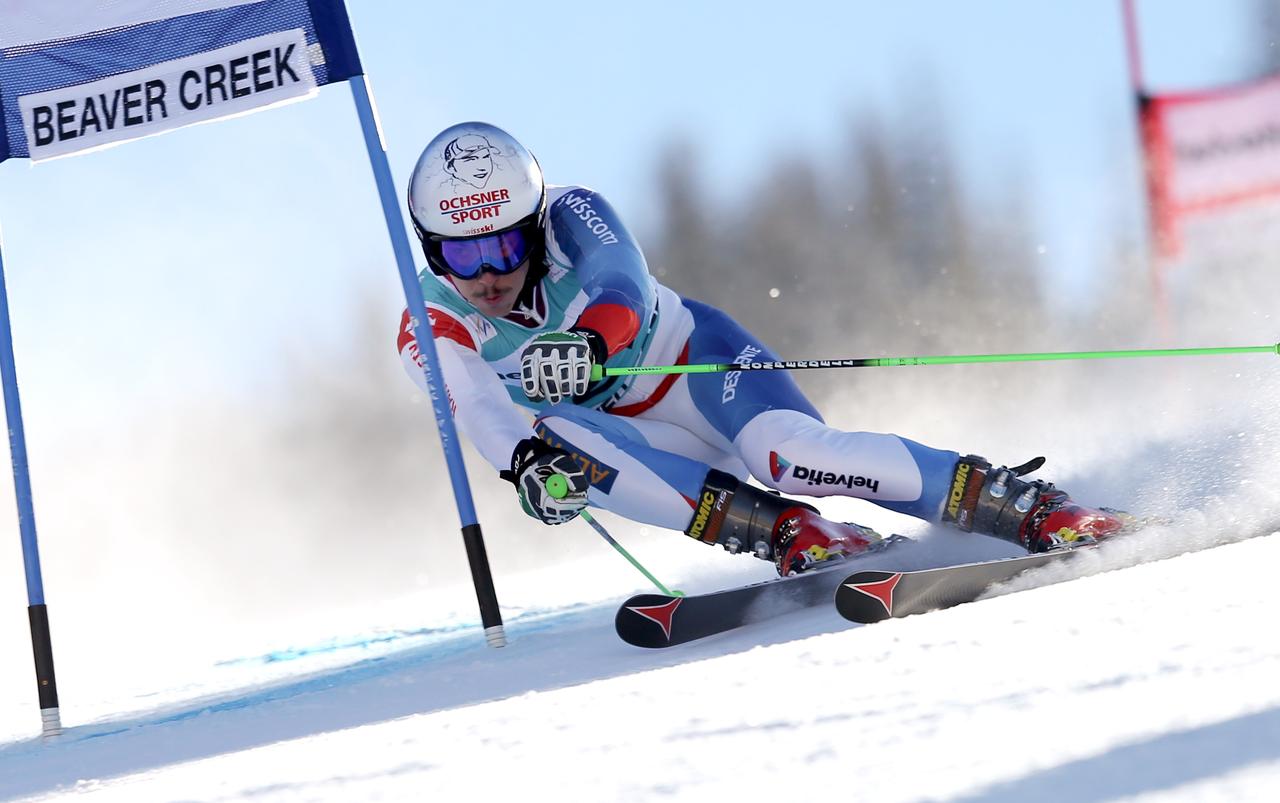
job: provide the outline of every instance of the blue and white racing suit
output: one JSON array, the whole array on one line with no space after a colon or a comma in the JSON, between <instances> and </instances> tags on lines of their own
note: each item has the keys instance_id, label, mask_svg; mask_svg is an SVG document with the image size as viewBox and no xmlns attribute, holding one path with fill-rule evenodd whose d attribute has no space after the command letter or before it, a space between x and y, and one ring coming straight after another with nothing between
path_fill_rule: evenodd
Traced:
<instances>
[{"instance_id":1,"label":"blue and white racing suit","mask_svg":"<svg viewBox=\"0 0 1280 803\"><path fill-rule=\"evenodd\" d=\"M516 443L535 435L576 456L590 480L588 503L644 524L685 531L709 470L715 468L788 494L858 496L895 511L930 520L938 519L959 455L890 434L843 431L829 427L785 371L615 377L600 381L577 403L530 402L521 388L519 358L525 346L538 334L581 326L601 333L608 347L608 367L686 363L762 362L779 359L767 346L724 313L708 305L681 297L652 279L640 249L605 199L582 187L549 187L546 225L547 273L504 319L483 316L460 295L448 279L424 270L420 276L449 398L457 423L488 461L500 470L508 468ZM426 391L421 363L406 309L397 342L409 375Z\"/></svg>"}]
</instances>

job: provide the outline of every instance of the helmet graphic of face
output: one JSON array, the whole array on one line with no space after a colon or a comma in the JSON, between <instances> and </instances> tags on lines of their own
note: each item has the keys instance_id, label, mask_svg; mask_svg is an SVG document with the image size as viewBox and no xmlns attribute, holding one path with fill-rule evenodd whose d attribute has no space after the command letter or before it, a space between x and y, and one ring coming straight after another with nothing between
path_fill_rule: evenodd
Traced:
<instances>
[{"instance_id":1,"label":"helmet graphic of face","mask_svg":"<svg viewBox=\"0 0 1280 803\"><path fill-rule=\"evenodd\" d=\"M409 183L408 202L410 214L420 238L424 241L487 237L534 222L540 224L545 207L545 191L541 169L532 154L502 129L483 122L469 122L455 125L438 134L425 148L414 169Z\"/></svg>"},{"instance_id":2,"label":"helmet graphic of face","mask_svg":"<svg viewBox=\"0 0 1280 803\"><path fill-rule=\"evenodd\" d=\"M502 156L501 152L492 146L484 135L477 134L465 134L451 140L445 147L444 156L444 169L454 180L468 184L478 189L484 189L493 170L493 155Z\"/></svg>"}]
</instances>

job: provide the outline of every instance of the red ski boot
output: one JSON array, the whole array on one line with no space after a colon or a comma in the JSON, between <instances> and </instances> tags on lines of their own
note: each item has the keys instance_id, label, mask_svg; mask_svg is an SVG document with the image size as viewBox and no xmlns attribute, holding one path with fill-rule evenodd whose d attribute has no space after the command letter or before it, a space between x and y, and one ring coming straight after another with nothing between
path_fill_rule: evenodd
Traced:
<instances>
[{"instance_id":1,"label":"red ski boot","mask_svg":"<svg viewBox=\"0 0 1280 803\"><path fill-rule=\"evenodd\" d=\"M865 550L873 543L881 540L881 536L869 528L859 525L829 521L807 507L796 506L783 512L775 526L773 556L779 574L785 576L814 568L824 561L843 559Z\"/></svg>"},{"instance_id":2,"label":"red ski boot","mask_svg":"<svg viewBox=\"0 0 1280 803\"><path fill-rule=\"evenodd\" d=\"M708 473L685 535L705 543L718 544L731 553L750 553L763 560L772 560L782 576L810 569L824 562L853 555L882 540L881 536L870 529L859 525L835 523L825 519L811 506L741 482L727 473L713 470Z\"/></svg>"},{"instance_id":3,"label":"red ski boot","mask_svg":"<svg viewBox=\"0 0 1280 803\"><path fill-rule=\"evenodd\" d=\"M1075 502L1064 492L1051 486L1040 491L1038 503L1023 523L1020 540L1029 552L1036 553L1095 544L1101 539L1120 531L1133 518L1126 514L1104 508L1096 509L1083 506Z\"/></svg>"},{"instance_id":4,"label":"red ski boot","mask_svg":"<svg viewBox=\"0 0 1280 803\"><path fill-rule=\"evenodd\" d=\"M1014 468L994 467L982 458L970 455L959 459L948 498L944 503L942 520L963 530L992 536L1019 544L1033 553L1084 546L1116 533L1135 520L1131 515L1105 508L1091 508L1079 504L1051 483L1039 480L1029 481L1020 478L1044 465L1043 457Z\"/></svg>"}]
</instances>

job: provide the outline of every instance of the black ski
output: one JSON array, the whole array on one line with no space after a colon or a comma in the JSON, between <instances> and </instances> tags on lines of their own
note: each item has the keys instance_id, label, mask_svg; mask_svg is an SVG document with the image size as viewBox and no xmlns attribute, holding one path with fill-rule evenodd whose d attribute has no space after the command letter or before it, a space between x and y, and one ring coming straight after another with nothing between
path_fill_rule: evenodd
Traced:
<instances>
[{"instance_id":1,"label":"black ski","mask_svg":"<svg viewBox=\"0 0 1280 803\"><path fill-rule=\"evenodd\" d=\"M871 623L950 607L974 601L993 585L1006 581L1023 572L1071 554L1072 550L1057 551L926 570L897 572L885 571L860 571L847 575L835 590L836 610L845 618L854 622Z\"/></svg>"},{"instance_id":2,"label":"black ski","mask_svg":"<svg viewBox=\"0 0 1280 803\"><path fill-rule=\"evenodd\" d=\"M621 605L615 617L616 632L626 642L638 647L661 648L682 644L804 608L826 604L841 581L849 575L850 563L911 539L895 535L885 539L867 551L829 567L797 575L709 593L679 597L653 593L633 596Z\"/></svg>"}]
</instances>

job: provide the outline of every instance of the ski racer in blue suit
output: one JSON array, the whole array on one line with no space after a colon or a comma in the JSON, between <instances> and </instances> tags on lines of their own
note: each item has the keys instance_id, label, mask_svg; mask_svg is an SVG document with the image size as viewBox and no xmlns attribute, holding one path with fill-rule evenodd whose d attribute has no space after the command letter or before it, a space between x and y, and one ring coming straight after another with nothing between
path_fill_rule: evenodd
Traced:
<instances>
[{"instance_id":1,"label":"ski racer in blue suit","mask_svg":"<svg viewBox=\"0 0 1280 803\"><path fill-rule=\"evenodd\" d=\"M868 528L832 522L787 494L855 496L896 511L1008 540L1035 552L1087 544L1120 528L1122 520L1110 512L1082 507L1050 483L1021 478L1041 465L1041 458L1013 469L890 434L842 431L828 426L789 375L779 371L591 378L593 366L766 362L778 359L770 348L724 313L701 302L683 298L655 281L636 242L603 196L581 186L546 186L536 159L503 129L474 121L451 127L430 141L417 163L408 188L409 211L429 264L419 275L449 397L457 422L485 458L513 483L524 510L549 525L569 521L590 504L636 521L680 531L699 541L773 561L784 576L863 550L880 537ZM404 311L397 345L410 376L427 390L408 310ZM555 498L545 484L557 473L567 480L569 493Z\"/></svg>"}]
</instances>

